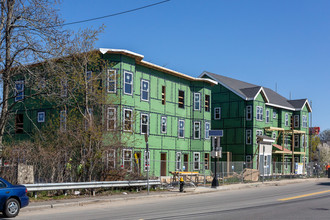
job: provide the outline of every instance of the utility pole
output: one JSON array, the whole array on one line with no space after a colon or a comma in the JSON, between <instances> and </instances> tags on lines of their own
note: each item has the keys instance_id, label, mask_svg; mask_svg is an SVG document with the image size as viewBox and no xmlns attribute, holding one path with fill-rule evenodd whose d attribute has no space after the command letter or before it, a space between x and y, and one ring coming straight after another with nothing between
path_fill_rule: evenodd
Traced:
<instances>
[{"instance_id":1,"label":"utility pole","mask_svg":"<svg viewBox=\"0 0 330 220\"><path fill-rule=\"evenodd\" d=\"M147 154L145 157L147 161L146 160L147 172L147 195L149 195L149 175L150 161L149 163L150 157L149 151L148 140L148 135L149 134L145 133L146 150L146 154Z\"/></svg>"}]
</instances>

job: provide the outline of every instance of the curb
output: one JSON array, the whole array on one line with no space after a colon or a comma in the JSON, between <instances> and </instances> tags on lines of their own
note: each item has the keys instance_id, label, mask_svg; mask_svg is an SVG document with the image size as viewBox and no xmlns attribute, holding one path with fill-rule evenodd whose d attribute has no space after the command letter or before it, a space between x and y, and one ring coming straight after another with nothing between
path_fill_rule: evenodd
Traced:
<instances>
[{"instance_id":1,"label":"curb","mask_svg":"<svg viewBox=\"0 0 330 220\"><path fill-rule=\"evenodd\" d=\"M202 187L198 188L188 188L184 193L162 194L151 195L139 196L134 196L118 198L100 199L94 199L79 201L67 202L63 202L55 203L61 200L54 200L54 203L45 205L45 204L38 205L25 207L20 211L28 211L48 209L54 208L65 207L74 207L87 205L99 203L111 203L121 201L141 199L154 198L163 198L170 197L183 196L208 193L224 191L246 189L251 188L273 186L282 186L290 184L301 183L308 181L309 182L318 182L323 181L328 178L319 178L317 179L302 179L288 180L267 182L249 183L245 184L243 183L224 186L220 186L217 188L206 188ZM179 189L175 189L175 191Z\"/></svg>"}]
</instances>

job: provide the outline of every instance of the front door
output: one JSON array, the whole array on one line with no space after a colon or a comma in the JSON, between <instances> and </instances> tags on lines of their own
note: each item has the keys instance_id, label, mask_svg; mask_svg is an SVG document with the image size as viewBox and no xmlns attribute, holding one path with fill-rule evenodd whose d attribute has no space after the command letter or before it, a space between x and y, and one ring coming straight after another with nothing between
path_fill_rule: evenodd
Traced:
<instances>
[{"instance_id":1,"label":"front door","mask_svg":"<svg viewBox=\"0 0 330 220\"><path fill-rule=\"evenodd\" d=\"M188 158L189 158L188 154L184 154L184 164L183 171L187 172L189 169L189 165L188 167L189 163Z\"/></svg>"},{"instance_id":2,"label":"front door","mask_svg":"<svg viewBox=\"0 0 330 220\"><path fill-rule=\"evenodd\" d=\"M166 170L167 164L166 157L166 153L161 153L161 176L166 176L167 174Z\"/></svg>"}]
</instances>

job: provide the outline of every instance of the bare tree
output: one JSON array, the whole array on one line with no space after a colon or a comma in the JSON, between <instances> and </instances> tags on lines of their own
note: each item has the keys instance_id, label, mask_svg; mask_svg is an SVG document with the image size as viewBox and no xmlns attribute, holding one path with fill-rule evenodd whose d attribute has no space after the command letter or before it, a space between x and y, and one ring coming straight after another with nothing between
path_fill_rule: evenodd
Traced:
<instances>
[{"instance_id":1,"label":"bare tree","mask_svg":"<svg viewBox=\"0 0 330 220\"><path fill-rule=\"evenodd\" d=\"M322 131L319 135L321 141L324 142L330 142L330 129L325 129L327 130Z\"/></svg>"},{"instance_id":2,"label":"bare tree","mask_svg":"<svg viewBox=\"0 0 330 220\"><path fill-rule=\"evenodd\" d=\"M59 18L56 4L59 2L55 0L0 0L1 13L0 18L0 62L2 86L2 95L0 105L0 143L2 147L3 136L10 112L14 106L26 99L39 95L45 91L36 92L30 95L24 96L19 89L25 86L29 83L23 80L18 77L23 72L31 84L41 80L37 72L31 70L36 66L26 64L40 63L46 60L51 60L51 58L65 55L65 49L70 38L69 32L61 29L61 25L63 21ZM22 80L17 84L16 80ZM12 94L10 91L14 91Z\"/></svg>"}]
</instances>

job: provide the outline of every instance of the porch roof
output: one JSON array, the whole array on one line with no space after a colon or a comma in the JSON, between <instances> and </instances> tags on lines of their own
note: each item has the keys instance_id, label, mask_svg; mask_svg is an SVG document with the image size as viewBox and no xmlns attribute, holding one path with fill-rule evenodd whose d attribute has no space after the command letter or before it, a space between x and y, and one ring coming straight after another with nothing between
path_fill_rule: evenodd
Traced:
<instances>
[{"instance_id":1,"label":"porch roof","mask_svg":"<svg viewBox=\"0 0 330 220\"><path fill-rule=\"evenodd\" d=\"M287 154L292 154L292 151L289 150L279 145L275 144L273 144L273 153L276 154L284 154L282 153ZM275 147L275 151L274 149Z\"/></svg>"}]
</instances>

